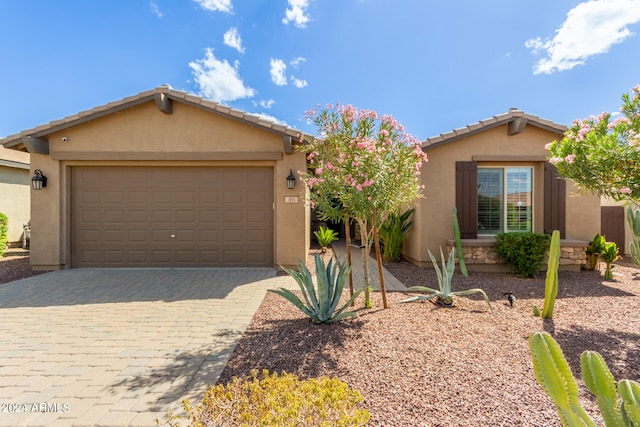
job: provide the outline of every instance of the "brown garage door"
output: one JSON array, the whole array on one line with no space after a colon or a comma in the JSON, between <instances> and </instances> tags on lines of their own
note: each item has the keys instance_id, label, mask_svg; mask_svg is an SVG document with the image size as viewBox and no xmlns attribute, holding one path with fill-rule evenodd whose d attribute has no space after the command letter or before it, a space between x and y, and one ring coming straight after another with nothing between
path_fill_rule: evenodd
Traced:
<instances>
[{"instance_id":1,"label":"brown garage door","mask_svg":"<svg viewBox=\"0 0 640 427\"><path fill-rule=\"evenodd\" d=\"M218 267L273 266L273 169L266 167L72 167L71 228L71 267Z\"/></svg>"}]
</instances>

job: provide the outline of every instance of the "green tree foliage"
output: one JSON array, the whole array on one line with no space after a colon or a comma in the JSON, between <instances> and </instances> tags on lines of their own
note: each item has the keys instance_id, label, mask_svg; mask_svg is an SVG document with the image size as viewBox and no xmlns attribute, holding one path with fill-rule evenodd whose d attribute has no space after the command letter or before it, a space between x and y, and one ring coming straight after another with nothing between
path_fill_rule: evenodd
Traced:
<instances>
[{"instance_id":1,"label":"green tree foliage","mask_svg":"<svg viewBox=\"0 0 640 427\"><path fill-rule=\"evenodd\" d=\"M301 174L310 191L311 204L319 211L322 219L340 221L351 217L360 225L363 257L365 296L365 306L371 306L369 293L370 281L368 259L374 237L378 236L379 228L390 213L405 210L422 194L419 179L421 166L427 159L418 140L405 132L405 128L389 115L380 116L374 111L358 109L352 106L339 104L320 110L314 109L306 113L307 118L318 127L318 136L300 147L307 152L309 172ZM383 303L387 298L383 290Z\"/></svg>"},{"instance_id":2,"label":"green tree foliage","mask_svg":"<svg viewBox=\"0 0 640 427\"><path fill-rule=\"evenodd\" d=\"M548 144L546 148L550 151L549 162L554 164L562 176L570 178L580 187L617 200L626 200L638 206L640 199L640 84L622 96L623 104L620 110L620 115L613 115L607 112L581 120L575 120L562 139Z\"/></svg>"}]
</instances>

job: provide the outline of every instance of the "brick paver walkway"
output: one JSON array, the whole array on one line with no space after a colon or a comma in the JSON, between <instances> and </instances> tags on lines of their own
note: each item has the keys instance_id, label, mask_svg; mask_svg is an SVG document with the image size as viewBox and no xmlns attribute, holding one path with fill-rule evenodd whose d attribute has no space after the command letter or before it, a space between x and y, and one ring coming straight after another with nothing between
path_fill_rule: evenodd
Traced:
<instances>
[{"instance_id":1,"label":"brick paver walkway","mask_svg":"<svg viewBox=\"0 0 640 427\"><path fill-rule=\"evenodd\" d=\"M76 425L131 426L151 426L170 409L180 410L184 397L197 402L208 386L215 383L268 288L284 287L297 288L289 276L276 276L273 269L208 269L190 270L68 270L44 274L0 286L0 426L72 426Z\"/></svg>"}]
</instances>

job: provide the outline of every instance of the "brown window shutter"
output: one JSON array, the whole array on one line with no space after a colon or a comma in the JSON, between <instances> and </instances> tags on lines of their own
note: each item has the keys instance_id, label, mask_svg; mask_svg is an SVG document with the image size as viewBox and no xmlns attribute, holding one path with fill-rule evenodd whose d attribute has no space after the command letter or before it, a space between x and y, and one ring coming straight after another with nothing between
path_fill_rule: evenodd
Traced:
<instances>
[{"instance_id":1,"label":"brown window shutter","mask_svg":"<svg viewBox=\"0 0 640 427\"><path fill-rule=\"evenodd\" d=\"M456 161L456 203L459 226L460 226L461 238L468 239L477 239L477 223L478 217L477 202L477 162L473 161Z\"/></svg>"},{"instance_id":2,"label":"brown window shutter","mask_svg":"<svg viewBox=\"0 0 640 427\"><path fill-rule=\"evenodd\" d=\"M551 234L555 229L559 230L561 238L565 239L566 203L566 180L559 178L557 170L552 164L545 162L544 167L544 233Z\"/></svg>"}]
</instances>

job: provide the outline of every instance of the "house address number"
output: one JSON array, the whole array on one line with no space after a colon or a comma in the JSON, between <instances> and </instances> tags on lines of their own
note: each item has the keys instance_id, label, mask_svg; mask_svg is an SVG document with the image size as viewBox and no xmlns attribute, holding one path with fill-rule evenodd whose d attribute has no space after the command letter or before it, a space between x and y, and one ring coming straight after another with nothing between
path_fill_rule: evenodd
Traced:
<instances>
[{"instance_id":1,"label":"house address number","mask_svg":"<svg viewBox=\"0 0 640 427\"><path fill-rule=\"evenodd\" d=\"M298 196L285 196L285 203L288 204L297 204L298 202Z\"/></svg>"}]
</instances>

